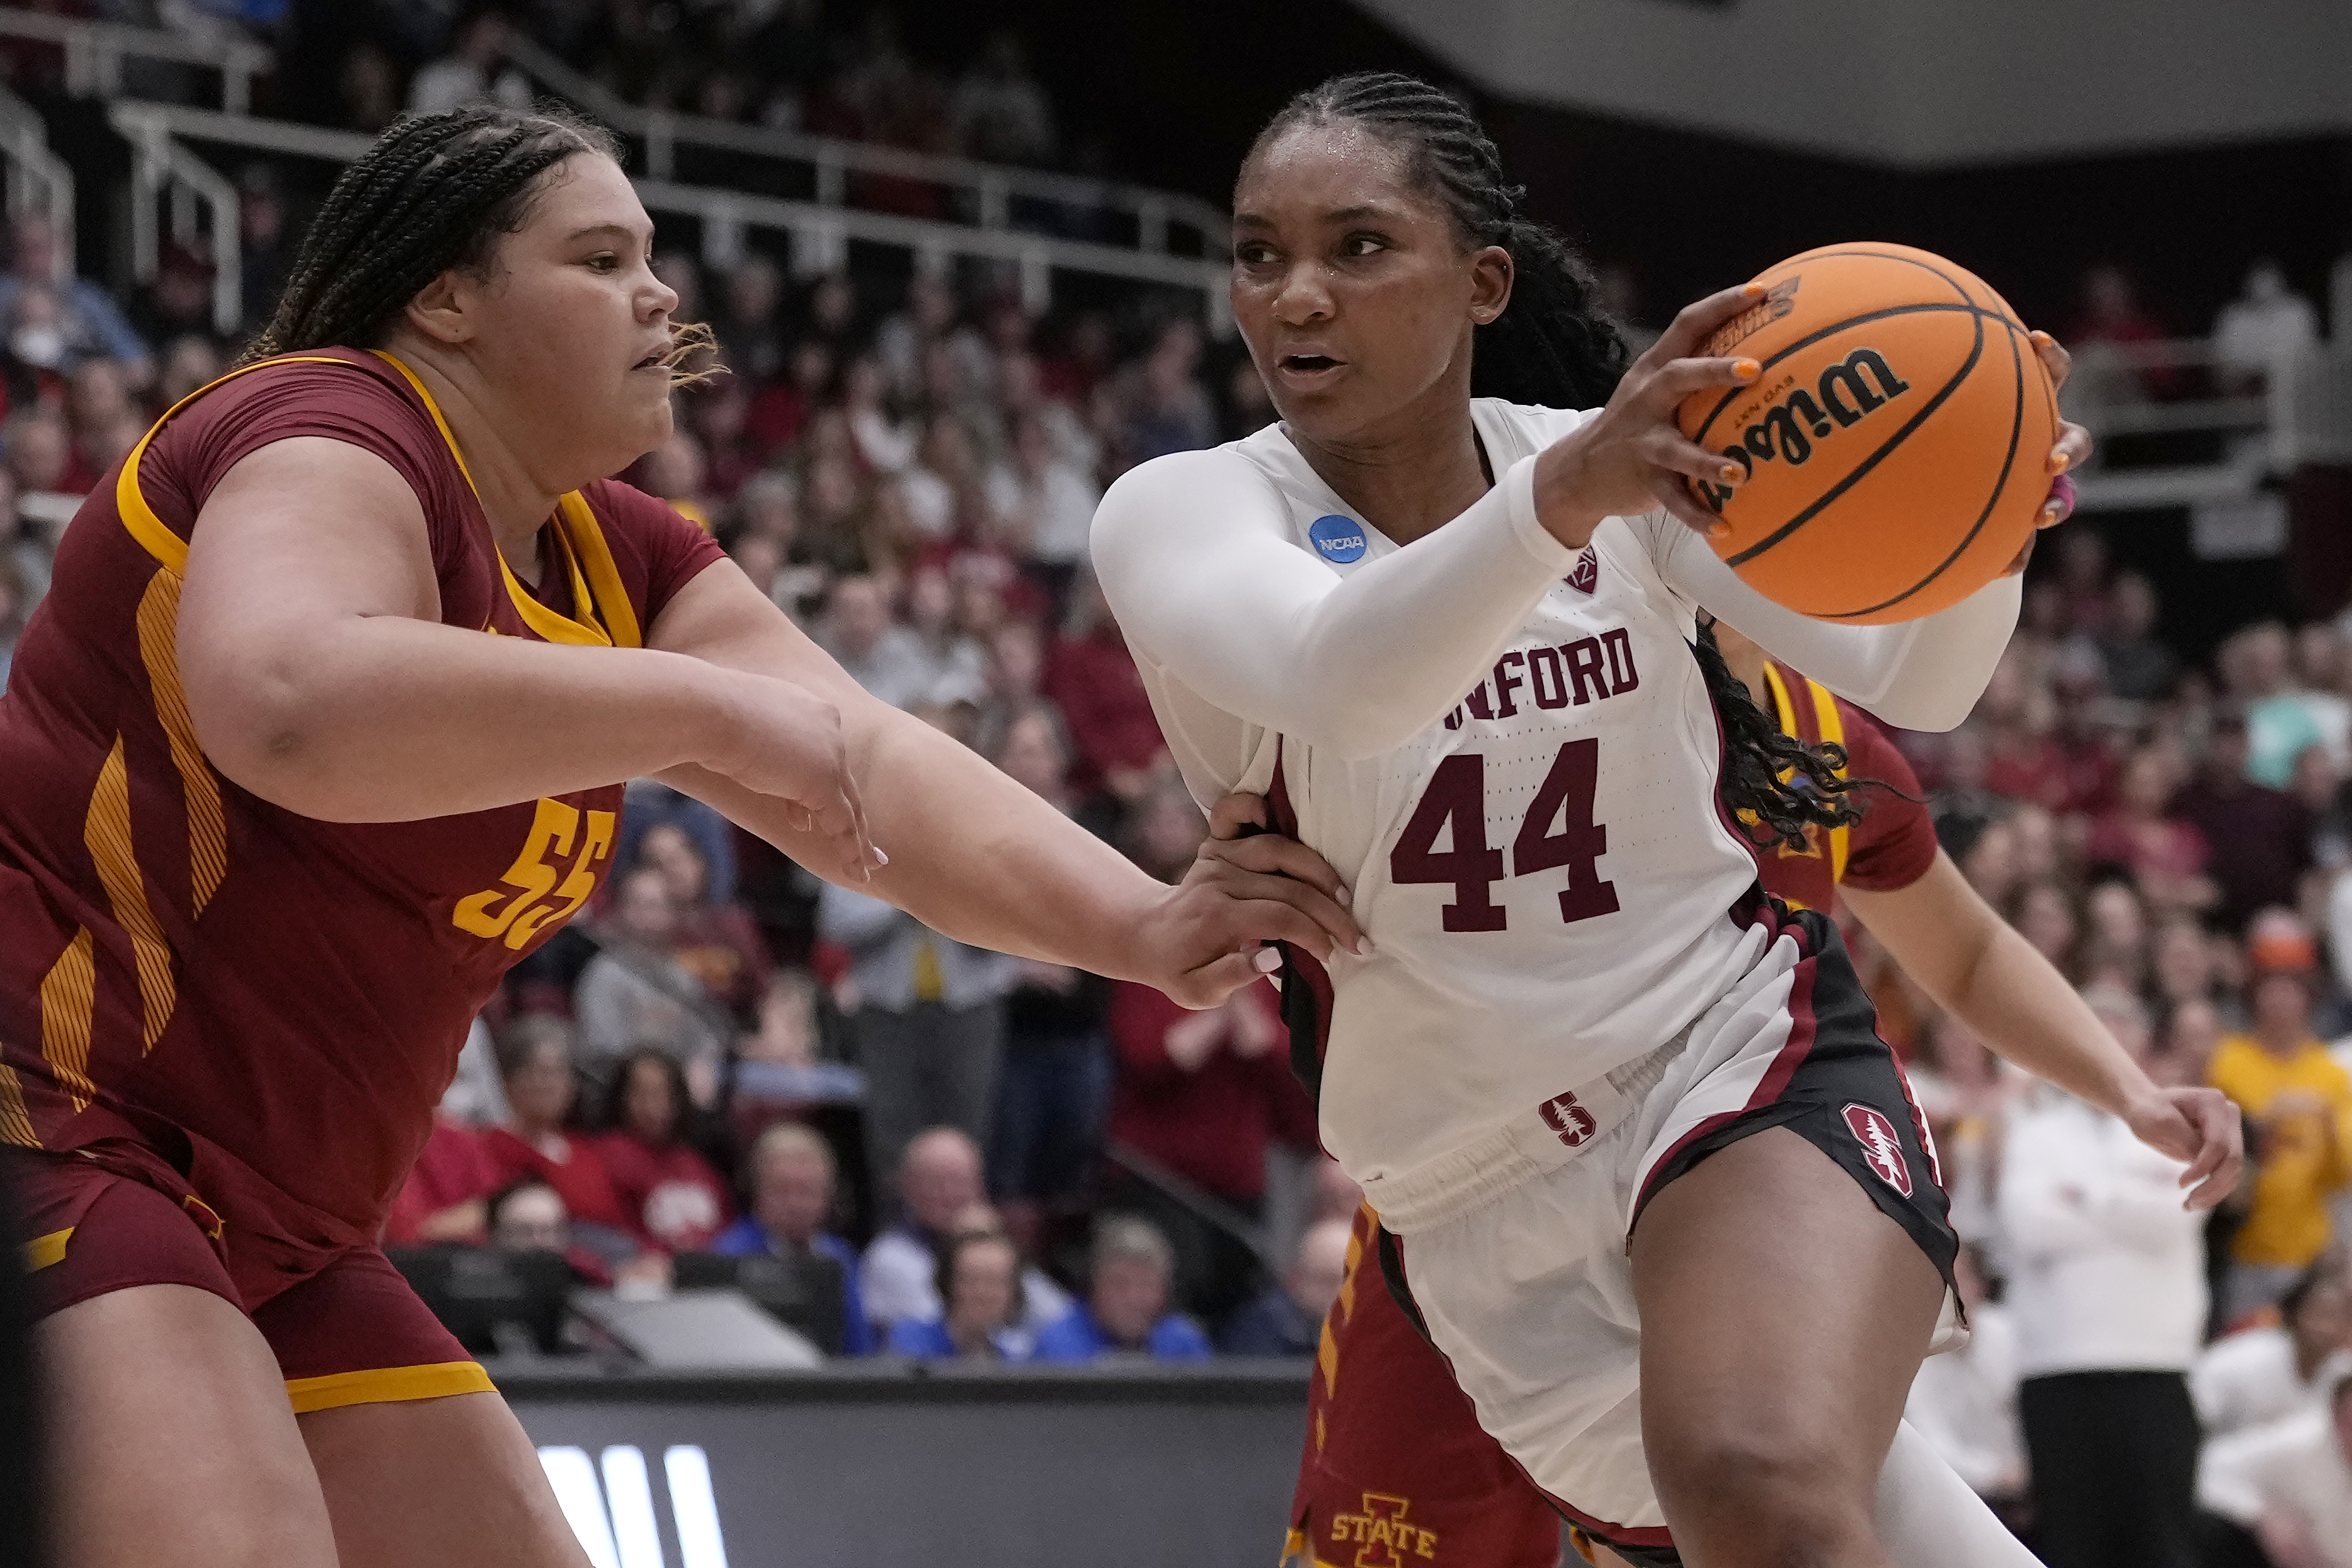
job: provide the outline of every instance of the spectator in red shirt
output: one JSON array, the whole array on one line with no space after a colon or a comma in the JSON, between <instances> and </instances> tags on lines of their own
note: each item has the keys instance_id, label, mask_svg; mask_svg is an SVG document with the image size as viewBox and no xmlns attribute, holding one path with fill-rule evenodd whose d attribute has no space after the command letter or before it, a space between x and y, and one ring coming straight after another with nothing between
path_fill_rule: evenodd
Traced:
<instances>
[{"instance_id":1,"label":"spectator in red shirt","mask_svg":"<svg viewBox=\"0 0 2352 1568\"><path fill-rule=\"evenodd\" d=\"M2311 815L2292 795L2252 782L2246 774L2249 745L2245 713L2232 703L2216 711L2206 753L2195 775L2173 800L2172 812L2201 833L2208 843L2227 846L2208 869L2221 894L2216 915L2227 930L2241 932L2254 911L2274 905L2294 908L2298 902L2300 878L2311 862Z\"/></svg>"},{"instance_id":2,"label":"spectator in red shirt","mask_svg":"<svg viewBox=\"0 0 2352 1568\"><path fill-rule=\"evenodd\" d=\"M1077 753L1072 783L1083 794L1105 789L1124 802L1136 803L1152 788L1169 756L1144 686L1117 622L1089 573L1074 584L1068 632L1049 654L1042 692L1061 710Z\"/></svg>"},{"instance_id":3,"label":"spectator in red shirt","mask_svg":"<svg viewBox=\"0 0 2352 1568\"><path fill-rule=\"evenodd\" d=\"M572 1239L613 1264L624 1263L639 1250L630 1218L593 1145L570 1130L580 1088L573 1064L570 1025L550 1015L535 1014L518 1019L499 1040L499 1066L509 1109L508 1124L487 1132L482 1140L501 1187L529 1178L544 1182L561 1196L572 1222Z\"/></svg>"},{"instance_id":4,"label":"spectator in red shirt","mask_svg":"<svg viewBox=\"0 0 2352 1568\"><path fill-rule=\"evenodd\" d=\"M1249 986L1213 1010L1190 1012L1150 988L1123 983L1115 988L1108 1020L1117 1067L1109 1128L1113 1161L1140 1155L1113 1185L1108 1206L1143 1213L1168 1234L1176 1249L1179 1294L1191 1309L1210 1319L1222 1317L1254 1293L1257 1261L1231 1230L1209 1223L1154 1179L1165 1173L1248 1222L1264 1207L1267 1146L1277 1138L1305 1150L1316 1147L1313 1110L1289 1069L1285 1037L1268 988ZM1169 789L1149 801L1137 826L1135 857L1162 876L1180 875L1191 862L1206 829L1197 807L1181 789Z\"/></svg>"},{"instance_id":5,"label":"spectator in red shirt","mask_svg":"<svg viewBox=\"0 0 2352 1568\"><path fill-rule=\"evenodd\" d=\"M668 955L680 967L698 979L712 997L726 1004L740 1023L752 1021L772 967L766 945L747 912L738 903L715 901L710 894L710 870L705 852L682 826L663 821L648 829L637 844L637 864L652 866L660 873L674 905L677 922Z\"/></svg>"},{"instance_id":6,"label":"spectator in red shirt","mask_svg":"<svg viewBox=\"0 0 2352 1568\"><path fill-rule=\"evenodd\" d=\"M671 1253L705 1250L730 1219L727 1185L702 1154L682 1136L691 1106L682 1069L673 1058L656 1049L635 1051L624 1060L606 1103L604 1124L608 1129L594 1145L631 1228L644 1241Z\"/></svg>"},{"instance_id":7,"label":"spectator in red shirt","mask_svg":"<svg viewBox=\"0 0 2352 1568\"><path fill-rule=\"evenodd\" d=\"M2150 746L2135 753L2123 769L2114 806L2093 821L2084 856L2089 866L2113 865L2127 871L2152 904L2165 910L2187 912L2210 907L2220 894L2205 872L2210 848L2196 828L2167 810L2176 776L2172 759L2163 751Z\"/></svg>"},{"instance_id":8,"label":"spectator in red shirt","mask_svg":"<svg viewBox=\"0 0 2352 1568\"><path fill-rule=\"evenodd\" d=\"M383 1239L388 1246L414 1246L438 1243L480 1244L488 1237L487 1199L503 1185L498 1165L491 1158L478 1130L445 1114L436 1116L431 1134L386 1218Z\"/></svg>"},{"instance_id":9,"label":"spectator in red shirt","mask_svg":"<svg viewBox=\"0 0 2352 1568\"><path fill-rule=\"evenodd\" d=\"M2082 314L2066 337L2079 359L2087 358L2082 350L2101 344L2113 345L2126 355L2166 340L2170 335L2164 325L2140 303L2135 280L2124 267L2113 263L2100 263L2084 271L2082 287ZM2174 366L2132 366L2126 374L2150 396L2161 399L2179 395L2183 389L2182 372Z\"/></svg>"}]
</instances>

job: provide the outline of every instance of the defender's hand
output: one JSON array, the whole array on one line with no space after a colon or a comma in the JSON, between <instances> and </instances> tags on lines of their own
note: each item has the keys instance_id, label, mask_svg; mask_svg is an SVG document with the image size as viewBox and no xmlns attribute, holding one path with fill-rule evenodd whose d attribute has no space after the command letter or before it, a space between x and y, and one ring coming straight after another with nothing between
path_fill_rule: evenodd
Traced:
<instances>
[{"instance_id":1,"label":"defender's hand","mask_svg":"<svg viewBox=\"0 0 2352 1568\"><path fill-rule=\"evenodd\" d=\"M2244 1160L2242 1121L2236 1106L2218 1090L2201 1087L2165 1088L2126 1109L2126 1122L2139 1141L2175 1158L2189 1162L2179 1179L2180 1186L2191 1188L2184 1206L2192 1210L2211 1209L2233 1191L2242 1172Z\"/></svg>"},{"instance_id":2,"label":"defender's hand","mask_svg":"<svg viewBox=\"0 0 2352 1568\"><path fill-rule=\"evenodd\" d=\"M810 868L853 882L870 881L872 872L887 863L887 857L872 844L836 708L833 704L789 681L713 667L709 668L721 715L717 737L704 764L748 789L788 802L787 826L814 834L830 854L828 862Z\"/></svg>"},{"instance_id":3,"label":"defender's hand","mask_svg":"<svg viewBox=\"0 0 2352 1568\"><path fill-rule=\"evenodd\" d=\"M1264 802L1255 796L1227 796L1211 814L1212 833L1185 877L1147 920L1146 943L1161 960L1152 967L1169 977L1153 981L1172 998L1192 1009L1213 1008L1243 986L1279 967L1279 956L1263 943L1286 940L1327 961L1336 947L1362 956L1370 951L1370 942L1346 906L1348 893L1328 863L1303 844L1268 832L1242 837L1245 826L1264 826Z\"/></svg>"}]
</instances>

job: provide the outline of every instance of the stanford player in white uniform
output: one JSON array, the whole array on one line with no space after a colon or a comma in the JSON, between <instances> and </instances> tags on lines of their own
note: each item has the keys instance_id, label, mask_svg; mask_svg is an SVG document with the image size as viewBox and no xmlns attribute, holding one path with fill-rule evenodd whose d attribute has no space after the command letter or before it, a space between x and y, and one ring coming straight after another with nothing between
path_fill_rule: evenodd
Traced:
<instances>
[{"instance_id":1,"label":"stanford player in white uniform","mask_svg":"<svg viewBox=\"0 0 2352 1568\"><path fill-rule=\"evenodd\" d=\"M1095 561L1181 767L1203 802L1236 789L1270 794L1279 826L1321 853L1350 885L1371 949L1291 968L1284 998L1295 1030L1321 1037L1322 1135L1381 1217L1383 1268L1508 1453L1588 1531L1637 1562L1869 1564L2030 1561L1916 1439L1889 1448L1919 1355L1958 1329L1947 1284L1954 1247L1930 1148L1830 922L1765 901L1725 801L1781 833L1842 819L1832 772L1817 755L1727 741L1716 714L1731 678L1694 656L1695 610L1714 612L1844 695L1908 727L1947 728L1966 716L2008 639L2019 597L2008 580L1927 621L1862 629L1811 622L1748 591L1690 530L1709 524L1681 486L1722 464L1672 430L1671 411L1692 390L1753 380L1753 362L1685 358L1749 298L1734 289L1686 310L1602 410L1577 414L1469 397L1474 333L1507 326L1516 274L1533 336L1496 343L1524 360L1593 326L1558 242L1514 216L1489 144L1456 104L1408 78L1343 78L1294 101L1258 141L1237 189L1234 310L1285 423L1227 448L1155 460L1115 485L1096 521ZM2080 456L2086 438L2070 428L2054 461ZM2184 1155L2204 1145L2184 1116Z\"/></svg>"}]
</instances>

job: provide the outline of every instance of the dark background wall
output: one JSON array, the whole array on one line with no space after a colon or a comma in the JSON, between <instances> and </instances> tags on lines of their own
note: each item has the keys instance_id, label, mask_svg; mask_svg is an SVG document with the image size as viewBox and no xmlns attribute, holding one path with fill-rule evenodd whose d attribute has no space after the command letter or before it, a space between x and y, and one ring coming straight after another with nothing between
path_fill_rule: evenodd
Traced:
<instances>
[{"instance_id":1,"label":"dark background wall","mask_svg":"<svg viewBox=\"0 0 2352 1568\"><path fill-rule=\"evenodd\" d=\"M1838 160L1559 110L1487 101L1478 104L1537 213L1577 236L1596 257L1631 264L1653 317L1800 250L1840 239L1877 238L1926 246L1984 274L2028 319L2063 328L2073 314L2077 278L2091 262L2117 259L2139 276L2156 313L2183 331L2204 331L2256 256L2276 255L2304 292L2324 298L2327 266L2352 246L2352 138L2333 137L1919 174ZM1102 164L1127 176L1226 199L1235 166L1255 131L1288 95L1334 68L1400 68L1447 81L1450 73L1412 43L1341 0L1192 0L1188 5L1099 5L1097 0L1002 0L982 8L930 4L898 6L911 47L945 63L962 60L999 26L1021 31L1071 125L1096 135Z\"/></svg>"}]
</instances>

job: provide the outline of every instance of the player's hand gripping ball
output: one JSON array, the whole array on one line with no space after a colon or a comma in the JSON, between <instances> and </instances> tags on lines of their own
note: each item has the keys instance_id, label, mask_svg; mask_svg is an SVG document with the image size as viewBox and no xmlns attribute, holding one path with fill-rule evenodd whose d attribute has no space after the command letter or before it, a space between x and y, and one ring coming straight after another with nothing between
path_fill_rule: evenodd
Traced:
<instances>
[{"instance_id":1,"label":"player's hand gripping ball","mask_svg":"<svg viewBox=\"0 0 2352 1568\"><path fill-rule=\"evenodd\" d=\"M1706 389L1683 402L1676 419L1682 432L1741 471L1736 483L1689 482L1701 503L1729 527L1708 541L1752 588L1811 617L1855 624L1916 620L1960 601L2011 568L2042 523L2053 491L2049 458L2061 429L2055 389L2027 329L1997 293L1968 271L1930 253L1890 244L1860 243L1809 250L1760 274L1764 296L1713 335L1702 353L1755 359L1762 373L1743 387Z\"/></svg>"}]
</instances>

